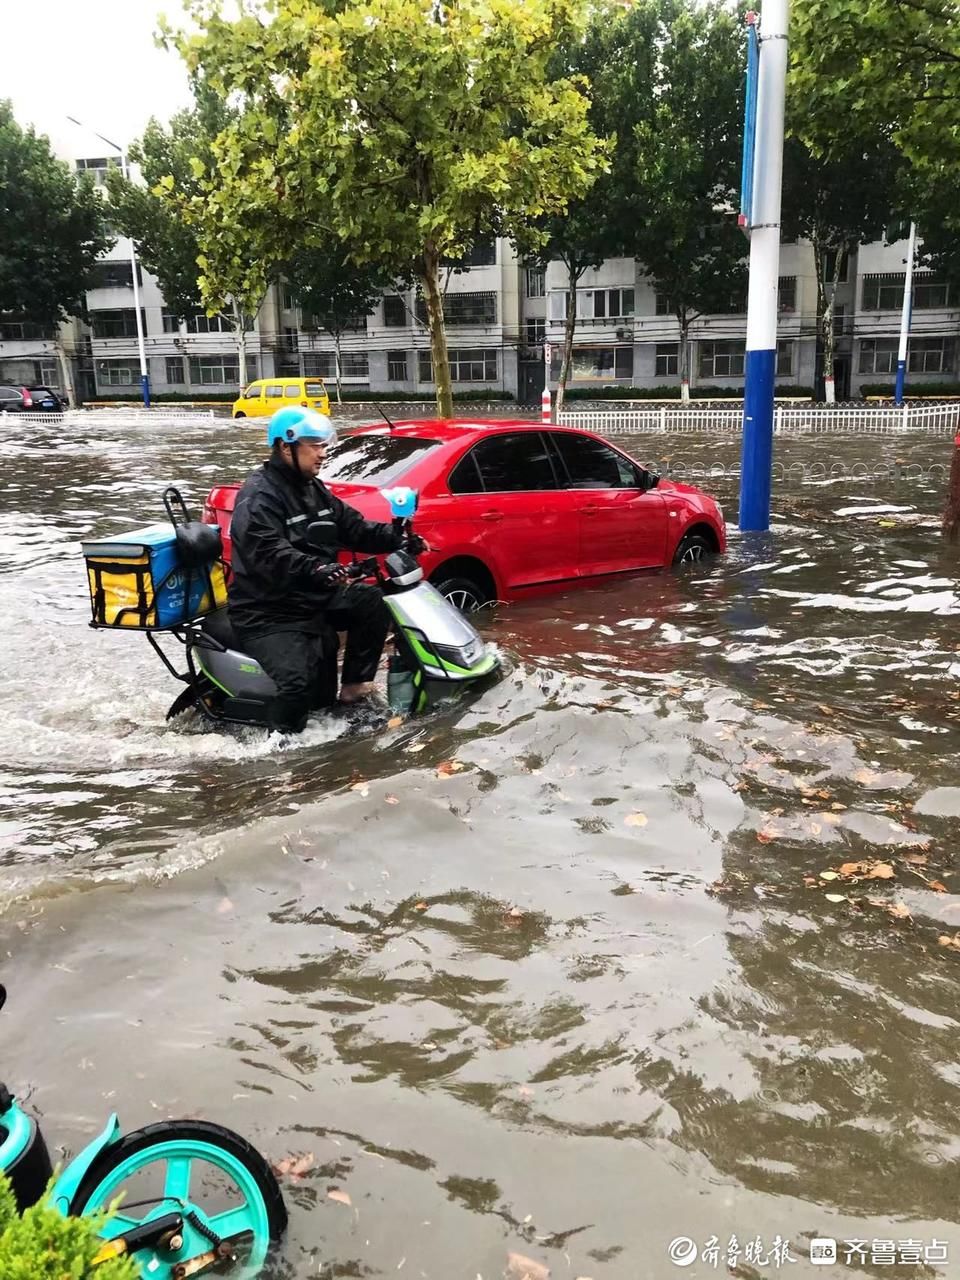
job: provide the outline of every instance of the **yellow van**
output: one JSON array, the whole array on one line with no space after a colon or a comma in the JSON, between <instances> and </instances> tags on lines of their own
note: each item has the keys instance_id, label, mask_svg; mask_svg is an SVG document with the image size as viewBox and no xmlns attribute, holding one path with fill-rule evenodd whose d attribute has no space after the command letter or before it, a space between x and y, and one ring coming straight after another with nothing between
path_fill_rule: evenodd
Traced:
<instances>
[{"instance_id":1,"label":"yellow van","mask_svg":"<svg viewBox=\"0 0 960 1280\"><path fill-rule=\"evenodd\" d=\"M271 379L260 379L250 383L243 394L232 404L232 418L271 416L278 408L294 404L315 409L329 415L330 401L323 381L317 377L278 377Z\"/></svg>"}]
</instances>

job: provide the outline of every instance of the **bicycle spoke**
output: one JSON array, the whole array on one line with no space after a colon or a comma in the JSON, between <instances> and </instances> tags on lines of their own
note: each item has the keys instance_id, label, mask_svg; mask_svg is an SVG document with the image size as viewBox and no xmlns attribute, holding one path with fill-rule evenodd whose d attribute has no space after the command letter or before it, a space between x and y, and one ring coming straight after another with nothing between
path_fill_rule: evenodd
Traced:
<instances>
[{"instance_id":1,"label":"bicycle spoke","mask_svg":"<svg viewBox=\"0 0 960 1280\"><path fill-rule=\"evenodd\" d=\"M188 1201L191 1168L192 1162L190 1157L172 1157L167 1160L167 1170L164 1191L165 1196L183 1201Z\"/></svg>"}]
</instances>

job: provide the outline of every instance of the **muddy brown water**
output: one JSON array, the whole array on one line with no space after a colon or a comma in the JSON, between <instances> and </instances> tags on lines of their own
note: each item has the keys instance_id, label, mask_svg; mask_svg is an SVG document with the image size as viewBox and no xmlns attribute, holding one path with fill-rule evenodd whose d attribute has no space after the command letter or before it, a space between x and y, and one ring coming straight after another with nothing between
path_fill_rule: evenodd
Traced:
<instances>
[{"instance_id":1,"label":"muddy brown water","mask_svg":"<svg viewBox=\"0 0 960 1280\"><path fill-rule=\"evenodd\" d=\"M554 1277L710 1276L734 1261L738 1277L805 1270L812 1237L836 1237L840 1261L819 1275L891 1274L875 1242L919 1240L932 1275L960 1260L958 1220L960 955L937 942L960 931L958 724L958 558L937 536L947 440L823 437L777 442L779 461L823 464L827 478L778 484L770 537L738 538L722 561L499 610L482 628L511 658L510 674L471 705L374 736L345 737L321 722L287 746L254 731L236 737L171 729L162 717L176 689L141 637L90 631L79 539L158 519L161 486L175 481L195 503L213 481L240 476L260 455L256 432L222 425L79 430L67 441L42 428L28 445L4 426L0 530L3 665L0 970L11 995L0 1021L3 1076L35 1112L58 1153L76 1152L115 1107L128 1128L173 1115L206 1116L244 1132L272 1159L310 1155L312 1167L284 1184L292 1220L271 1276L500 1277L511 1251L549 1266ZM733 438L704 435L627 441L639 459L731 468L738 456ZM830 467L872 469L899 459L916 464L913 480L829 479ZM849 862L886 863L893 877L850 883L819 876ZM667 1253L678 1236L708 1252L683 1269ZM708 480L735 524L736 480ZM847 1265L844 1240L866 1241ZM780 1236L796 1263L770 1252Z\"/></svg>"}]
</instances>

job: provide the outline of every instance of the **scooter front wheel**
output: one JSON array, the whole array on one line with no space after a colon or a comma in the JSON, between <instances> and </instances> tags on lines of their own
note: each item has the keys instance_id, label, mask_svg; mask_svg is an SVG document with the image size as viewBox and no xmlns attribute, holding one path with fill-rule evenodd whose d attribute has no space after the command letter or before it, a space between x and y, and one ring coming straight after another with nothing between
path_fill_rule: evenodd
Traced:
<instances>
[{"instance_id":1,"label":"scooter front wheel","mask_svg":"<svg viewBox=\"0 0 960 1280\"><path fill-rule=\"evenodd\" d=\"M132 1132L99 1155L82 1180L72 1201L70 1213L81 1216L105 1210L121 1195L119 1210L104 1226L102 1236L110 1240L174 1211L182 1214L184 1230L165 1247L144 1249L134 1254L143 1276L155 1280L173 1280L210 1271L250 1280L258 1274L268 1254L271 1241L280 1238L287 1224L287 1213L276 1177L262 1155L247 1141L229 1129L204 1121L167 1121Z\"/></svg>"}]
</instances>

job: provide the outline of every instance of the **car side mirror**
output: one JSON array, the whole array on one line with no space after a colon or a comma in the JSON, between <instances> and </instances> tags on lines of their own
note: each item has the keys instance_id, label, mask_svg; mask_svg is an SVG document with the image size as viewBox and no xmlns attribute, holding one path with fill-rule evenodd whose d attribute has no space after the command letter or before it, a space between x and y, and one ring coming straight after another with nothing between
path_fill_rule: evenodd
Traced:
<instances>
[{"instance_id":1,"label":"car side mirror","mask_svg":"<svg viewBox=\"0 0 960 1280\"><path fill-rule=\"evenodd\" d=\"M642 492L650 491L658 485L660 477L655 473L642 469L639 474L638 487Z\"/></svg>"}]
</instances>

